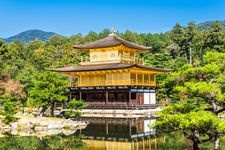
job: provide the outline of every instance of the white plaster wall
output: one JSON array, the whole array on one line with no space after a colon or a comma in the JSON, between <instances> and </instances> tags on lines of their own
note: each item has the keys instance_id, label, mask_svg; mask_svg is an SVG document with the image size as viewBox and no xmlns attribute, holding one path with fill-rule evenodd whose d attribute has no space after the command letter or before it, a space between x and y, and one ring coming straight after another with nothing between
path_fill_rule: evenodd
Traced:
<instances>
[{"instance_id":1,"label":"white plaster wall","mask_svg":"<svg viewBox=\"0 0 225 150\"><path fill-rule=\"evenodd\" d=\"M152 128L151 130L149 126L150 126L157 120L153 119L149 119L151 120L144 120L144 132L147 132L154 131Z\"/></svg>"},{"instance_id":2,"label":"white plaster wall","mask_svg":"<svg viewBox=\"0 0 225 150\"><path fill-rule=\"evenodd\" d=\"M153 93L152 91L150 94L150 104L156 104L156 96L155 89Z\"/></svg>"},{"instance_id":3,"label":"white plaster wall","mask_svg":"<svg viewBox=\"0 0 225 150\"><path fill-rule=\"evenodd\" d=\"M144 93L144 104L150 104L150 93Z\"/></svg>"}]
</instances>

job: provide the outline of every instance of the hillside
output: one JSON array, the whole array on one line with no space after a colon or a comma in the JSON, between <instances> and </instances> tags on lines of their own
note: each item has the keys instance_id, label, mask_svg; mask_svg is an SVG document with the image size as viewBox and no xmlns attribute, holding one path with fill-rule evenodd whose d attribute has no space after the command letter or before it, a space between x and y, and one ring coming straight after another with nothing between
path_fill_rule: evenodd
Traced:
<instances>
[{"instance_id":1,"label":"hillside","mask_svg":"<svg viewBox=\"0 0 225 150\"><path fill-rule=\"evenodd\" d=\"M203 22L198 24L197 25L200 30L204 30L210 28L210 26L216 21L205 21L207 22ZM225 20L220 20L222 21L219 21L225 30Z\"/></svg>"},{"instance_id":2,"label":"hillside","mask_svg":"<svg viewBox=\"0 0 225 150\"><path fill-rule=\"evenodd\" d=\"M51 32L47 32L39 30L27 30L29 31L22 32L20 33L5 39L3 39L7 42L11 42L17 40L19 40L23 42L24 43L26 43L33 40L38 39L42 41L46 41L50 39L50 37L52 37L54 35L58 35L58 34Z\"/></svg>"}]
</instances>

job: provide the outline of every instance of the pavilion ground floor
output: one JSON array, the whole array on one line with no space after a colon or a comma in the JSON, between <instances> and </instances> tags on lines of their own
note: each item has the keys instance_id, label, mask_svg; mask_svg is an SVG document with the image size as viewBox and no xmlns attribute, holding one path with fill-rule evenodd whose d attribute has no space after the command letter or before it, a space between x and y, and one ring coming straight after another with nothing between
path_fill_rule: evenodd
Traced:
<instances>
[{"instance_id":1,"label":"pavilion ground floor","mask_svg":"<svg viewBox=\"0 0 225 150\"><path fill-rule=\"evenodd\" d=\"M81 88L70 88L70 96L69 94L70 99L76 99L83 100L87 105L87 107L92 108L120 108L122 109L127 108L144 107L148 107L155 106L156 104L156 100L155 89L150 87L85 87Z\"/></svg>"}]
</instances>

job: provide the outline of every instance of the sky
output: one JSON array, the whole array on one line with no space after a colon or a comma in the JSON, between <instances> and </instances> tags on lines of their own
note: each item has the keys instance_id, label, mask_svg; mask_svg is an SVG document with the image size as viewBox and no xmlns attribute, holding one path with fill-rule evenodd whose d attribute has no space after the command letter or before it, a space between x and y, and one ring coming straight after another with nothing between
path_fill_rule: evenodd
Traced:
<instances>
[{"instance_id":1,"label":"sky","mask_svg":"<svg viewBox=\"0 0 225 150\"><path fill-rule=\"evenodd\" d=\"M123 32L127 29L138 33L156 33L165 32L171 29L177 22L183 25L187 25L187 23L192 22L198 23L211 20L225 20L225 0L0 0L0 37L5 38L9 37L21 32L32 29L38 29L50 32L55 32L59 34L68 36L79 33L86 34L91 31L100 32L107 27L109 29L114 28L119 32Z\"/></svg>"}]
</instances>

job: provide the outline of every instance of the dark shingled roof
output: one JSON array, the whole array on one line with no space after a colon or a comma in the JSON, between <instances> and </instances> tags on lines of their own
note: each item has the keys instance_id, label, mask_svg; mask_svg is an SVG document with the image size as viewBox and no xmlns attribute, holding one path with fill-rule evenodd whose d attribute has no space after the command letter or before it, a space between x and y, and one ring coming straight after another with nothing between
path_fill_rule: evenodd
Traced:
<instances>
[{"instance_id":1,"label":"dark shingled roof","mask_svg":"<svg viewBox=\"0 0 225 150\"><path fill-rule=\"evenodd\" d=\"M108 36L108 37L92 42L80 45L75 45L72 47L79 49L87 49L100 48L116 46L122 44L126 45L127 47L134 48L140 50L148 50L152 48L144 46L143 46L130 42L129 42L114 35Z\"/></svg>"},{"instance_id":2,"label":"dark shingled roof","mask_svg":"<svg viewBox=\"0 0 225 150\"><path fill-rule=\"evenodd\" d=\"M73 72L90 71L105 70L122 69L134 67L141 68L149 70L157 71L162 72L167 72L171 71L171 69L167 69L157 68L149 67L136 64L132 64L118 63L111 63L109 64L103 64L87 65L83 65L71 67L66 67L62 68L52 69L52 71L59 72Z\"/></svg>"}]
</instances>

